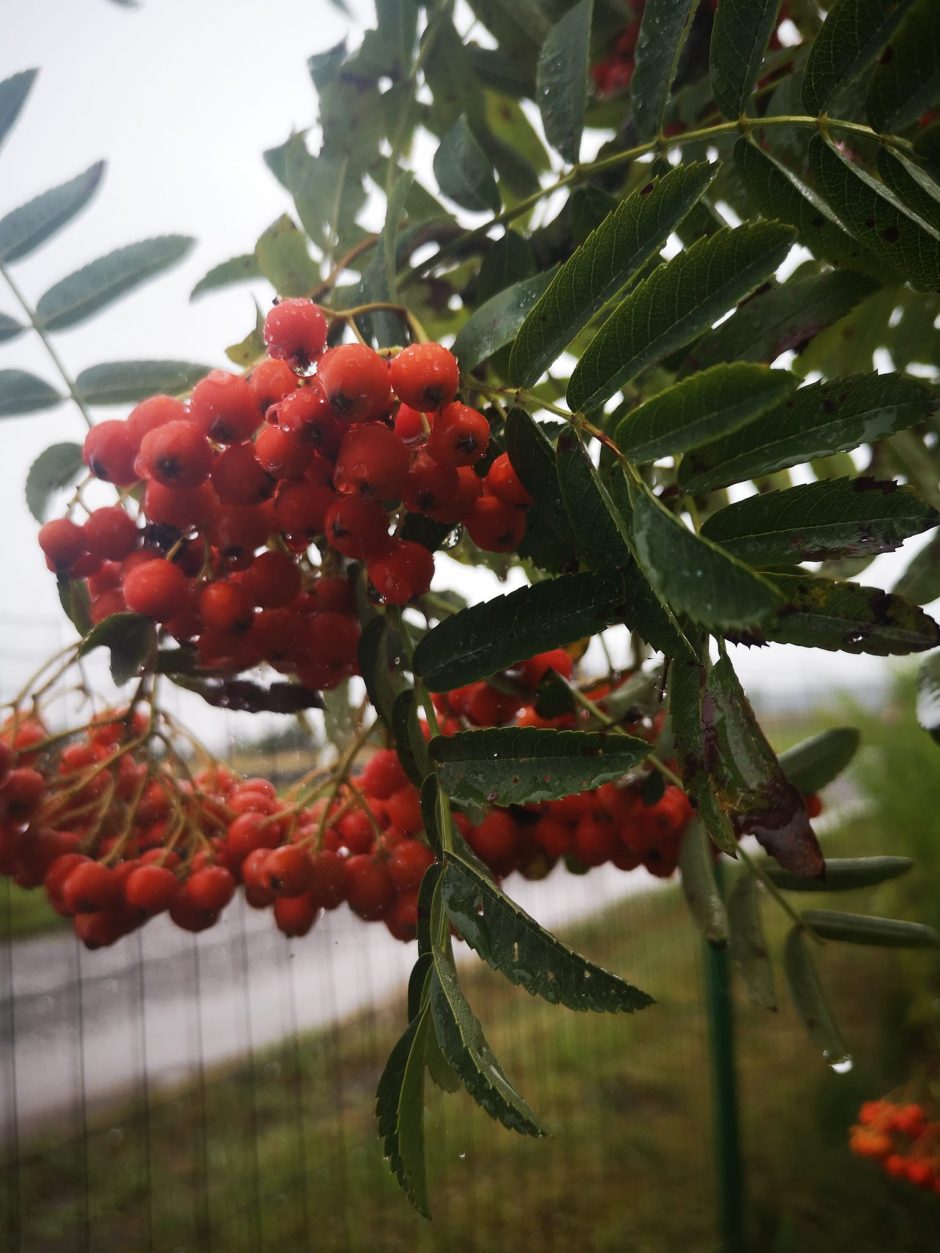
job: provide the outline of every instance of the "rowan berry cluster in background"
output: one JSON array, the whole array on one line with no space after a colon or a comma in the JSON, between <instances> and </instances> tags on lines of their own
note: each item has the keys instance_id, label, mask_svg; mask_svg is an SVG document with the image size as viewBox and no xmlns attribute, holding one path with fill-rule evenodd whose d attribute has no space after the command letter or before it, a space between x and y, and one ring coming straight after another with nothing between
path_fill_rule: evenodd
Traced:
<instances>
[{"instance_id":1,"label":"rowan berry cluster in background","mask_svg":"<svg viewBox=\"0 0 940 1253\"><path fill-rule=\"evenodd\" d=\"M16 713L0 730L0 871L24 887L44 886L50 901L90 948L111 943L161 912L185 930L200 931L214 924L241 884L252 908L273 908L276 925L289 936L306 934L322 911L345 903L363 920L382 921L398 940L415 938L419 880L434 858L426 839L419 796L393 748L375 749L360 770L315 769L280 797L267 779L239 779L223 764L179 755L180 729L163 713L145 702L133 711L107 711L76 731L53 733L36 713ZM457 832L499 878L516 871L540 879L561 860L578 873L609 861L625 871L642 865L659 877L674 873L680 841L692 811L684 792L673 785L650 795L646 774L559 801L451 815ZM578 726L592 716L587 708L546 721L534 709L538 686L550 673L571 678L572 656L560 649L535 656L491 680L434 697L442 734L497 724ZM661 716L629 723L630 731L654 740L661 726ZM608 683L590 688L601 709Z\"/></svg>"},{"instance_id":2,"label":"rowan berry cluster in background","mask_svg":"<svg viewBox=\"0 0 940 1253\"><path fill-rule=\"evenodd\" d=\"M310 690L329 689L355 671L359 625L350 573L352 563L364 564L371 594L377 602L400 606L429 591L435 563L430 548L401 534L408 512L451 527L461 524L480 549L509 552L523 539L528 496L505 454L483 461L491 440L487 416L456 399L459 386L458 362L446 347L416 342L389 357L357 342L327 347L328 323L321 309L308 299L287 299L274 306L263 325L268 354L246 377L215 369L195 385L187 401L161 395L144 400L123 420L103 421L85 438L84 459L92 475L120 489L120 503L91 510L82 521L71 515L46 523L39 534L49 569L87 586L93 623L128 609L161 623L166 635L195 648L202 669L236 674L265 662Z\"/></svg>"},{"instance_id":3,"label":"rowan berry cluster in background","mask_svg":"<svg viewBox=\"0 0 940 1253\"><path fill-rule=\"evenodd\" d=\"M857 1123L850 1129L849 1142L852 1153L877 1161L889 1177L904 1180L920 1188L940 1195L940 1118L930 1117L922 1104L915 1102L903 1103L883 1099L864 1102L860 1109Z\"/></svg>"}]
</instances>

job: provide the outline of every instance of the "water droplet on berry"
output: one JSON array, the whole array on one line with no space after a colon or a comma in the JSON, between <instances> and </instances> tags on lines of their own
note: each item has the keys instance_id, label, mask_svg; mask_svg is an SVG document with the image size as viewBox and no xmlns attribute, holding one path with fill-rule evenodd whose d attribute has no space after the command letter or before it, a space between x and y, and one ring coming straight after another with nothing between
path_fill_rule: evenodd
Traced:
<instances>
[{"instance_id":1,"label":"water droplet on berry","mask_svg":"<svg viewBox=\"0 0 940 1253\"><path fill-rule=\"evenodd\" d=\"M847 1054L834 1060L828 1059L828 1065L833 1072L840 1075L849 1073L853 1068L854 1063L853 1058Z\"/></svg>"}]
</instances>

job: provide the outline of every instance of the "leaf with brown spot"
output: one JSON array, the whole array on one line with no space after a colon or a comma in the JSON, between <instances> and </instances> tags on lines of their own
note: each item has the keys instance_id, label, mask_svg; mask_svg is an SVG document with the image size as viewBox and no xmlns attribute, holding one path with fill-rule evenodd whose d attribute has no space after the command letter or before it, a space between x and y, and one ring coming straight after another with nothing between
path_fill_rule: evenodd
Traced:
<instances>
[{"instance_id":1,"label":"leaf with brown spot","mask_svg":"<svg viewBox=\"0 0 940 1253\"><path fill-rule=\"evenodd\" d=\"M707 678L702 703L705 769L712 775L720 805L729 812L737 835L753 834L782 867L809 879L824 876L824 861L801 794L788 781L755 716L730 662L724 657L715 664Z\"/></svg>"}]
</instances>

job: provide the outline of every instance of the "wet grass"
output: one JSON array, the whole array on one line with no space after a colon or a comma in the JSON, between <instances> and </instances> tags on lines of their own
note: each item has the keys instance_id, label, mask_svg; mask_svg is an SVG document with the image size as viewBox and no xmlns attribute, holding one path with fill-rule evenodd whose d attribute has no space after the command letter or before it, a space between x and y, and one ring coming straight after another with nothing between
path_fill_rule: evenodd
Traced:
<instances>
[{"instance_id":1,"label":"wet grass","mask_svg":"<svg viewBox=\"0 0 940 1253\"><path fill-rule=\"evenodd\" d=\"M704 1253L717 1248L707 1029L701 993L703 952L675 889L636 898L568 932L570 943L654 994L658 1004L635 1017L579 1015L537 1002L484 968L470 965L462 979L497 1056L553 1134L549 1140L526 1139L495 1126L465 1095L428 1090L426 1121L433 1224L411 1212L382 1162L373 1122L373 1092L386 1055L404 1025L403 1005L390 1003L207 1076L204 1083L153 1095L149 1104L104 1112L81 1138L45 1137L7 1169L6 1247L40 1253L216 1250L220 1252L334 1250L470 1253L529 1249ZM737 1041L746 1178L747 1249L766 1253L933 1253L940 1219L940 1200L922 1195L848 1155L845 1134L860 1102L906 1079L910 1062L905 1017L937 965L934 958L829 945L823 955L823 975L857 1062L850 1075L832 1075L808 1043L783 993L777 1015L737 1003ZM871 836L854 829L829 842L831 852L861 851ZM879 912L879 888L840 899L840 906ZM768 908L772 945L779 946L786 923Z\"/></svg>"}]
</instances>

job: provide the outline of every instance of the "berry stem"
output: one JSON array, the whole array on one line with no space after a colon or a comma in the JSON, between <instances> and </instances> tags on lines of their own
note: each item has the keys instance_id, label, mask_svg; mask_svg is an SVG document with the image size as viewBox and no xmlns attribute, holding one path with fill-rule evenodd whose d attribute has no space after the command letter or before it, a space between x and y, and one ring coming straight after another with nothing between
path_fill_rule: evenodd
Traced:
<instances>
[{"instance_id":1,"label":"berry stem","mask_svg":"<svg viewBox=\"0 0 940 1253\"><path fill-rule=\"evenodd\" d=\"M79 410L86 425L90 430L94 424L89 412L62 360L31 306L5 266L0 263L0 272L29 322L43 344L49 357L56 369L71 398Z\"/></svg>"},{"instance_id":2,"label":"berry stem","mask_svg":"<svg viewBox=\"0 0 940 1253\"><path fill-rule=\"evenodd\" d=\"M730 121L724 121L668 137L659 135L652 139L591 162L575 165L554 181L476 227L441 246L433 256L409 268L401 278L401 285L405 285L426 274L442 261L465 247L469 242L484 237L492 227L507 223L525 214L544 198L563 188L625 164L639 157L655 152L664 153L673 148L700 142L719 141L766 127L812 128L826 135L830 132L840 132L876 141L884 145L910 150L910 143L898 137L882 135L864 124L826 116L792 115L779 115L770 117L743 117Z\"/></svg>"}]
</instances>

